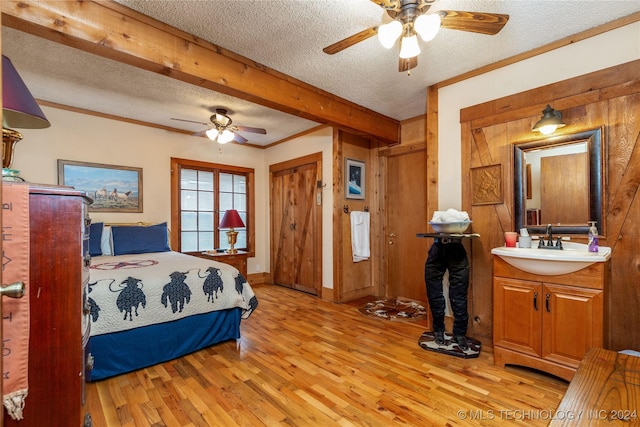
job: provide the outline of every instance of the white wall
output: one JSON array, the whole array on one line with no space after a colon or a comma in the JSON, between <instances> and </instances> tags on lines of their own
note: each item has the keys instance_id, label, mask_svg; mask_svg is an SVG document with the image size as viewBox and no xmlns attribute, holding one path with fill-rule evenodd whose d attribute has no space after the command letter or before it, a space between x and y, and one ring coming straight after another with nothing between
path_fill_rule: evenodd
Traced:
<instances>
[{"instance_id":1,"label":"white wall","mask_svg":"<svg viewBox=\"0 0 640 427\"><path fill-rule=\"evenodd\" d=\"M91 213L92 221L119 222L170 222L171 209L170 190L170 157L177 157L250 168L255 170L256 183L255 202L256 208L255 223L256 239L255 258L248 259L248 273L254 273L258 264L262 272L268 265L268 193L263 186L268 176L268 168L265 162L265 150L234 144L219 145L205 138L189 136L108 119L43 106L43 111L52 124L50 128L37 130L21 129L24 139L17 143L12 167L21 171L21 176L29 182L44 184L58 184L57 159L72 160L143 168L143 213Z\"/></svg>"},{"instance_id":2,"label":"white wall","mask_svg":"<svg viewBox=\"0 0 640 427\"><path fill-rule=\"evenodd\" d=\"M450 208L460 209L462 204L461 173L461 141L460 110L470 106L524 91L635 60L640 59L640 23L637 22L626 26L555 50L440 89L438 93L438 108L439 144L438 163L449 167L439 167L438 209L443 210Z\"/></svg>"},{"instance_id":3,"label":"white wall","mask_svg":"<svg viewBox=\"0 0 640 427\"><path fill-rule=\"evenodd\" d=\"M322 216L322 286L328 288L333 288L333 227L332 223L333 217L333 168L332 164L333 160L332 150L333 130L330 126L307 135L267 149L266 158L266 164L267 178L264 183L264 191L268 196L269 192L268 171L269 165L304 156L321 152L322 156L323 199ZM270 244L268 238L266 244Z\"/></svg>"}]
</instances>

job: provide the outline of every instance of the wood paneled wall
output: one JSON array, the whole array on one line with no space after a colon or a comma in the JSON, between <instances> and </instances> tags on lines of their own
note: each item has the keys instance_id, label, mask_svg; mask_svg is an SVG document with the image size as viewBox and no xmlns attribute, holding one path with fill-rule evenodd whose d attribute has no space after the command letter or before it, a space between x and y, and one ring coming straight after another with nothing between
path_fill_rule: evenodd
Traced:
<instances>
[{"instance_id":1,"label":"wood paneled wall","mask_svg":"<svg viewBox=\"0 0 640 427\"><path fill-rule=\"evenodd\" d=\"M411 152L428 150L427 158L430 165L437 163L437 148L426 149L427 125L425 116L418 116L401 123L401 143L389 148L384 142L371 139L365 136L357 135L338 129L334 130L333 165L334 198L333 217L333 252L334 282L333 301L346 302L366 296L407 296L406 289L400 289L398 294L387 295L391 288L387 282L388 278L386 266L387 258L387 242L385 224L388 218L385 208L385 192L389 190L385 186L386 167L385 156L399 156ZM356 263L352 261L350 218L344 211L345 206L349 211L369 209L371 221L370 228L371 256L369 260ZM345 177L344 172L346 157L366 161L366 191L365 200L345 199L344 194ZM437 168L426 167L427 182L435 185L424 185L432 189L425 191L426 204L437 204ZM415 245L415 249L420 255L420 261L418 286L424 287L422 268L425 240L418 241L413 234L411 238ZM418 230L422 232L426 230L426 218L423 226ZM429 210L431 214L437 206L433 205ZM411 193L407 193L407 198L416 197ZM427 213L423 213L423 218L427 217Z\"/></svg>"},{"instance_id":2,"label":"wood paneled wall","mask_svg":"<svg viewBox=\"0 0 640 427\"><path fill-rule=\"evenodd\" d=\"M376 144L366 137L356 135L336 129L334 133L333 164L334 173L333 244L334 288L333 301L338 302L344 302L370 295L379 295L380 291L377 272L380 267L378 256L380 252L378 234L380 217L377 212L379 190L376 185L377 180L373 178L378 175L373 148ZM362 211L369 209L370 215L370 245L371 257L367 260L354 263L352 257L350 221L350 211ZM347 158L365 161L365 200L345 199L345 183L347 179L345 167L345 162Z\"/></svg>"},{"instance_id":3,"label":"wood paneled wall","mask_svg":"<svg viewBox=\"0 0 640 427\"><path fill-rule=\"evenodd\" d=\"M605 131L605 235L599 244L612 247L611 278L606 299L605 346L613 350L640 349L640 334L636 331L640 321L640 258L640 191L640 60L466 108L461 111L463 209L468 211L474 221L473 231L480 234L481 238L473 241L471 261L471 335L489 343L492 337L492 248L503 245L503 231L514 231L513 175L512 144L541 138L530 130L539 117L546 104L562 112L566 126L555 134L569 134L603 126ZM472 205L470 174L473 167L502 164L503 203L488 205ZM573 236L572 240L585 242L587 236Z\"/></svg>"}]
</instances>

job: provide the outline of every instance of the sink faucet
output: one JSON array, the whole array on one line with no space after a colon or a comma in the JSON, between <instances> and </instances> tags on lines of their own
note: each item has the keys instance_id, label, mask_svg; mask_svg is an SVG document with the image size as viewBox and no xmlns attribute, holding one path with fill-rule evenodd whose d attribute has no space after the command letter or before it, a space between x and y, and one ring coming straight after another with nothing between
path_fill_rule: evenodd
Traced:
<instances>
[{"instance_id":1,"label":"sink faucet","mask_svg":"<svg viewBox=\"0 0 640 427\"><path fill-rule=\"evenodd\" d=\"M546 228L547 240L547 246L552 246L553 244L553 238L552 225L550 224L548 224Z\"/></svg>"},{"instance_id":2,"label":"sink faucet","mask_svg":"<svg viewBox=\"0 0 640 427\"><path fill-rule=\"evenodd\" d=\"M546 228L546 237L547 241L545 246L545 238L541 236L538 248L545 249L556 249L563 250L562 244L561 237L557 237L555 245L553 239L553 234L552 225L548 224Z\"/></svg>"}]
</instances>

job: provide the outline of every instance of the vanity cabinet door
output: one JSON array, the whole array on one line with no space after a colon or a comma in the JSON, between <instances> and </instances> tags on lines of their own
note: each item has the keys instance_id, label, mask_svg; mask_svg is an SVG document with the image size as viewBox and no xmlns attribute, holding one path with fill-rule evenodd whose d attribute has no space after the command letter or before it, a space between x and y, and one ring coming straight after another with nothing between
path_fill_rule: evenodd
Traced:
<instances>
[{"instance_id":1,"label":"vanity cabinet door","mask_svg":"<svg viewBox=\"0 0 640 427\"><path fill-rule=\"evenodd\" d=\"M500 277L494 277L494 346L504 347L517 352L534 356L541 357L541 302L542 287L540 283Z\"/></svg>"},{"instance_id":2,"label":"vanity cabinet door","mask_svg":"<svg viewBox=\"0 0 640 427\"><path fill-rule=\"evenodd\" d=\"M543 287L544 299L542 310L543 324L542 357L548 360L577 368L581 360L591 347L603 347L603 291L544 283Z\"/></svg>"},{"instance_id":3,"label":"vanity cabinet door","mask_svg":"<svg viewBox=\"0 0 640 427\"><path fill-rule=\"evenodd\" d=\"M609 264L598 263L570 274L547 276L534 275L515 268L498 257L494 257L493 291L494 295L494 363L499 366L510 364L525 366L544 371L569 381L573 378L580 362L589 349L604 346L605 341L604 326L604 292L608 278Z\"/></svg>"}]
</instances>

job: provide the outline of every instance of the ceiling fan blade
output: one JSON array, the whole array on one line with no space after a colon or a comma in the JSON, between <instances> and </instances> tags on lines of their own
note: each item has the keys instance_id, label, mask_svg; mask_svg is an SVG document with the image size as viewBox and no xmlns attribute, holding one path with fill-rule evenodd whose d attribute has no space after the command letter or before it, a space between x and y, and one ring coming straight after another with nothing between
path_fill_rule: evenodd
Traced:
<instances>
[{"instance_id":1,"label":"ceiling fan blade","mask_svg":"<svg viewBox=\"0 0 640 427\"><path fill-rule=\"evenodd\" d=\"M181 121L185 122L194 123L206 126L210 125L209 123L205 123L196 121L189 120L176 118L171 118L171 120Z\"/></svg>"},{"instance_id":2,"label":"ceiling fan blade","mask_svg":"<svg viewBox=\"0 0 640 427\"><path fill-rule=\"evenodd\" d=\"M350 36L344 39L324 48L322 52L332 55L337 53L362 41L363 41L377 34L378 28L376 25L376 27L372 27Z\"/></svg>"},{"instance_id":3,"label":"ceiling fan blade","mask_svg":"<svg viewBox=\"0 0 640 427\"><path fill-rule=\"evenodd\" d=\"M503 14L444 10L437 11L441 17L441 27L444 28L472 32L489 35L495 35L503 28L509 19L509 15Z\"/></svg>"},{"instance_id":4,"label":"ceiling fan blade","mask_svg":"<svg viewBox=\"0 0 640 427\"><path fill-rule=\"evenodd\" d=\"M206 129L202 130L192 134L193 136L197 136L201 137L202 136L206 136L206 131L209 129Z\"/></svg>"},{"instance_id":5,"label":"ceiling fan blade","mask_svg":"<svg viewBox=\"0 0 640 427\"><path fill-rule=\"evenodd\" d=\"M267 133L265 129L260 128L241 126L237 125L234 127L238 130L248 132L261 134L265 134Z\"/></svg>"},{"instance_id":6,"label":"ceiling fan blade","mask_svg":"<svg viewBox=\"0 0 640 427\"><path fill-rule=\"evenodd\" d=\"M248 140L239 134L238 133L234 133L234 137L233 140L239 143L244 143L248 141Z\"/></svg>"},{"instance_id":7,"label":"ceiling fan blade","mask_svg":"<svg viewBox=\"0 0 640 427\"><path fill-rule=\"evenodd\" d=\"M418 58L416 55L415 57L409 58L399 58L399 62L398 69L399 72L406 72L418 66Z\"/></svg>"}]
</instances>

